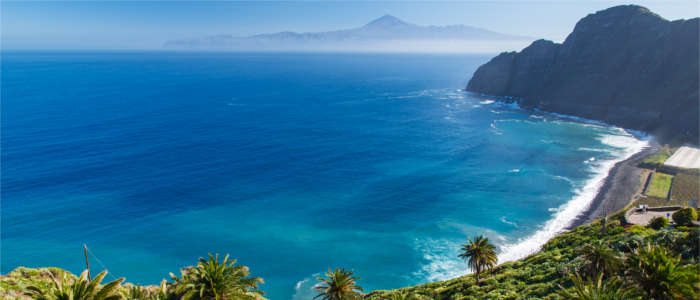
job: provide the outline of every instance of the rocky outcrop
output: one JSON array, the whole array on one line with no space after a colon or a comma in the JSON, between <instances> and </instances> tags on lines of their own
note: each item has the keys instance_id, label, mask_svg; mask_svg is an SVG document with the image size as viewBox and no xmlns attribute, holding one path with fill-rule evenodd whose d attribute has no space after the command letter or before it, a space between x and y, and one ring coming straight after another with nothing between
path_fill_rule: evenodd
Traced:
<instances>
[{"instance_id":1,"label":"rocky outcrop","mask_svg":"<svg viewBox=\"0 0 700 300\"><path fill-rule=\"evenodd\" d=\"M698 143L699 117L699 34L700 19L668 21L640 6L627 5L614 7L589 15L579 21L572 32L562 44L539 39L520 52L508 52L500 54L479 68L468 83L467 90L478 93L500 96L510 96L521 100L522 105L549 111L599 120L627 128L647 131L668 138L679 138Z\"/></svg>"}]
</instances>

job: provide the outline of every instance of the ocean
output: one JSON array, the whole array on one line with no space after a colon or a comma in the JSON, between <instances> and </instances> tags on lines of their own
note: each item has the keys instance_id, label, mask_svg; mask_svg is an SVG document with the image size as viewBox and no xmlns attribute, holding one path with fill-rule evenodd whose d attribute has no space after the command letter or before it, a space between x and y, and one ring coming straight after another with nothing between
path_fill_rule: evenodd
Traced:
<instances>
[{"instance_id":1,"label":"ocean","mask_svg":"<svg viewBox=\"0 0 700 300\"><path fill-rule=\"evenodd\" d=\"M457 257L460 245L471 236L484 234L499 247L499 261L515 260L537 250L546 240L564 229L590 204L612 165L646 147L647 141L622 129L568 117L526 110L461 90L477 67L491 58L484 55L115 52L2 52L1 272L6 273L17 267L58 266L79 274L84 269L83 244L88 245L93 272L106 267L112 275L134 283L154 284L210 253L229 254L266 281L262 288L270 299L310 299L316 276L335 266L354 270L365 290L389 289L455 277L469 272L466 264Z\"/></svg>"}]
</instances>

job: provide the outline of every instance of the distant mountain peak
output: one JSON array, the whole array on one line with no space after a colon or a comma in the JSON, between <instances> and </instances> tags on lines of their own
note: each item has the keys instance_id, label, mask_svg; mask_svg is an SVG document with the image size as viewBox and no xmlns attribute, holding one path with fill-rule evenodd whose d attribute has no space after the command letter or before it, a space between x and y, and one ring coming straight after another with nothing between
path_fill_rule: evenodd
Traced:
<instances>
[{"instance_id":1,"label":"distant mountain peak","mask_svg":"<svg viewBox=\"0 0 700 300\"><path fill-rule=\"evenodd\" d=\"M221 36L213 36L167 41L164 47L187 49L226 49L237 51L346 51L353 49L357 51L379 51L386 52L395 51L399 52L414 51L444 51L449 52L474 51L476 45L485 41L516 44L520 47L524 46L523 42L532 40L531 38L504 34L474 27L461 25L449 26L422 26L404 21L394 16L386 14L360 27L322 32L306 32L300 33L288 31L258 34L245 37ZM459 46L462 50L456 50Z\"/></svg>"},{"instance_id":2,"label":"distant mountain peak","mask_svg":"<svg viewBox=\"0 0 700 300\"><path fill-rule=\"evenodd\" d=\"M387 14L374 20L365 25L364 27L395 27L400 26L413 25L411 24L406 22L394 16Z\"/></svg>"}]
</instances>

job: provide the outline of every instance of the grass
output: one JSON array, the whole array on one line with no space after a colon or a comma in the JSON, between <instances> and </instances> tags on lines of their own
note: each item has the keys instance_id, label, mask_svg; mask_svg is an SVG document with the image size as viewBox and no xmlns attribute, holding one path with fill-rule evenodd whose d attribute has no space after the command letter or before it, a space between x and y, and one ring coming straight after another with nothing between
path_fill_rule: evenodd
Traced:
<instances>
[{"instance_id":1,"label":"grass","mask_svg":"<svg viewBox=\"0 0 700 300\"><path fill-rule=\"evenodd\" d=\"M685 204L683 205L688 205L692 198L700 199L700 177L692 175L686 174L678 174L675 178L671 197L673 200ZM695 203L696 208L699 203Z\"/></svg>"},{"instance_id":2,"label":"grass","mask_svg":"<svg viewBox=\"0 0 700 300\"><path fill-rule=\"evenodd\" d=\"M640 166L648 168L655 168L660 166L670 157L672 153L672 149L667 146L663 146L665 147L660 148L657 152L652 155L645 158L640 164Z\"/></svg>"},{"instance_id":3,"label":"grass","mask_svg":"<svg viewBox=\"0 0 700 300\"><path fill-rule=\"evenodd\" d=\"M653 175L652 180L647 188L646 195L653 197L662 198L667 198L673 177L674 176L658 172Z\"/></svg>"}]
</instances>

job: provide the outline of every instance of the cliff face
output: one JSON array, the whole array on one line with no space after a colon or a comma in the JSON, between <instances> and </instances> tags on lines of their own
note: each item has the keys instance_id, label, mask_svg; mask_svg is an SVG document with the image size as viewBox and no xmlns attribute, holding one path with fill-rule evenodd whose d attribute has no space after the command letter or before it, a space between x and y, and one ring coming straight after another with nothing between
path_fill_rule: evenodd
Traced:
<instances>
[{"instance_id":1,"label":"cliff face","mask_svg":"<svg viewBox=\"0 0 700 300\"><path fill-rule=\"evenodd\" d=\"M579 21L572 32L561 45L547 40L537 40L519 53L513 52L502 53L478 69L468 84L467 91L500 96L513 96L522 98L522 105L548 111L579 116L602 121L628 128L648 131L664 137L681 137L688 140L698 143L699 117L699 34L700 19L668 21L642 7L629 5L613 7L587 16Z\"/></svg>"}]
</instances>

